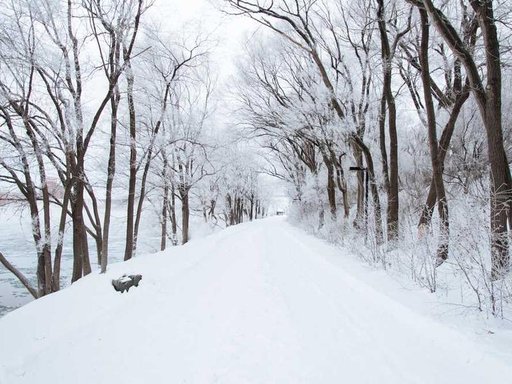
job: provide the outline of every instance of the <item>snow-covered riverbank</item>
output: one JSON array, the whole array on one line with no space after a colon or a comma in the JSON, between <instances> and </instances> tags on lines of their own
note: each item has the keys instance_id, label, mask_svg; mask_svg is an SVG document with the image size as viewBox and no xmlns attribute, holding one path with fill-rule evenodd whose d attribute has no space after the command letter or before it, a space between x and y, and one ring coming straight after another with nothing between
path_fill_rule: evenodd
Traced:
<instances>
[{"instance_id":1,"label":"snow-covered riverbank","mask_svg":"<svg viewBox=\"0 0 512 384\"><path fill-rule=\"evenodd\" d=\"M37 263L33 238L31 234L31 224L28 209L0 206L0 250L8 260L21 270L35 285L36 281L36 267ZM0 265L0 316L31 301L32 297L16 278L13 274ZM125 215L122 204L118 203L114 208L110 233L110 262L122 261L125 244ZM143 216L138 245L139 254L153 253L159 250L159 222L156 214L149 209ZM66 238L62 264L61 281L62 286L69 286L72 267L72 244L70 239ZM95 243L90 239L89 245L93 269L97 269Z\"/></svg>"}]
</instances>

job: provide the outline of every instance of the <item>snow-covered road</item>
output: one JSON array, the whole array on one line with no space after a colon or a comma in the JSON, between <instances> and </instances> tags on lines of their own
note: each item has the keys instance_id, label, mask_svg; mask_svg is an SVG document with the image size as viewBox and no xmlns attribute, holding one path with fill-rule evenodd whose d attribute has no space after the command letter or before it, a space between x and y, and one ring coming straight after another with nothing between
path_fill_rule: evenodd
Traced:
<instances>
[{"instance_id":1,"label":"snow-covered road","mask_svg":"<svg viewBox=\"0 0 512 384\"><path fill-rule=\"evenodd\" d=\"M506 359L448 326L419 314L360 280L328 259L339 251L289 225L281 218L272 218L230 228L185 246L112 266L106 276L90 276L59 293L32 303L0 319L0 383L202 383L394 383L511 383L512 368ZM124 272L144 275L140 287L123 294L115 293L108 281Z\"/></svg>"}]
</instances>

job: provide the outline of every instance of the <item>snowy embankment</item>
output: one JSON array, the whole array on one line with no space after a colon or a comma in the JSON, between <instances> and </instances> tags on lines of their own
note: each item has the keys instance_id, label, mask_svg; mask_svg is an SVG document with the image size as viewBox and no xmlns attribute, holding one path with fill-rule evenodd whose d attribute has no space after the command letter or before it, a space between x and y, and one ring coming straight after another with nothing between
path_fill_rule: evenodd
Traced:
<instances>
[{"instance_id":1,"label":"snowy embankment","mask_svg":"<svg viewBox=\"0 0 512 384\"><path fill-rule=\"evenodd\" d=\"M499 328L489 332L472 325L454 326L454 322L439 321L417 308L426 296L420 292L402 292L396 283L357 264L351 257L287 224L282 218L272 218L230 228L182 247L111 266L106 276L95 275L85 278L60 292L28 304L0 319L0 384L31 383L328 383L509 383L512 376L512 339L510 331ZM144 275L139 287L122 294L115 292L109 281L125 273L139 273Z\"/></svg>"}]
</instances>

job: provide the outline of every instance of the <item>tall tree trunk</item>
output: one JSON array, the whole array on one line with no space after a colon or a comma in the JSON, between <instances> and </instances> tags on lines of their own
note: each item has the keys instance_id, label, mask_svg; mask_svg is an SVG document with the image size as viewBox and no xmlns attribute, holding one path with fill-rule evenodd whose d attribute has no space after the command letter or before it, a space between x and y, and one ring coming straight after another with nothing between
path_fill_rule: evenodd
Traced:
<instances>
[{"instance_id":1,"label":"tall tree trunk","mask_svg":"<svg viewBox=\"0 0 512 384\"><path fill-rule=\"evenodd\" d=\"M228 210L228 218L227 222L229 226L233 225L235 224L234 220L233 203L231 195L228 193L226 196L226 203Z\"/></svg>"},{"instance_id":2,"label":"tall tree trunk","mask_svg":"<svg viewBox=\"0 0 512 384\"><path fill-rule=\"evenodd\" d=\"M357 135L353 135L352 140L361 150L365 158L367 171L368 172L370 191L372 198L373 205L374 211L374 221L376 240L377 244L382 244L383 242L382 220L380 200L379 195L378 188L375 176L375 172L373 160L371 153L369 149L364 143Z\"/></svg>"},{"instance_id":3,"label":"tall tree trunk","mask_svg":"<svg viewBox=\"0 0 512 384\"><path fill-rule=\"evenodd\" d=\"M329 160L326 164L327 170L327 191L330 210L331 218L336 220L336 187L334 177L334 165Z\"/></svg>"},{"instance_id":4,"label":"tall tree trunk","mask_svg":"<svg viewBox=\"0 0 512 384\"><path fill-rule=\"evenodd\" d=\"M85 191L87 191L92 205L92 212L88 205L84 200L84 207L85 211L94 230L89 232L95 241L96 245L97 257L97 263L99 267L101 264L102 240L103 240L102 229L101 221L99 211L97 200L91 185L86 180L85 187Z\"/></svg>"},{"instance_id":5,"label":"tall tree trunk","mask_svg":"<svg viewBox=\"0 0 512 384\"><path fill-rule=\"evenodd\" d=\"M127 209L126 243L125 246L124 261L128 260L132 258L134 250L134 216L135 194L136 184L137 162L136 139L136 118L133 92L134 82L134 76L130 65L128 61L126 73L127 75L127 95L129 115L130 150L130 162L128 194Z\"/></svg>"},{"instance_id":6,"label":"tall tree trunk","mask_svg":"<svg viewBox=\"0 0 512 384\"><path fill-rule=\"evenodd\" d=\"M64 243L64 237L66 225L67 214L71 192L71 188L72 184L68 177L64 192L63 200L59 224L57 244L55 251L54 262L54 270L52 278L52 292L60 291L60 282L61 262Z\"/></svg>"},{"instance_id":7,"label":"tall tree trunk","mask_svg":"<svg viewBox=\"0 0 512 384\"><path fill-rule=\"evenodd\" d=\"M73 237L73 251L74 255L73 262L73 266L72 283L91 272L91 268L90 264L87 235L83 214L84 206L84 201L83 160L79 159L77 165L78 169L73 177L74 179L74 191L72 199L72 215Z\"/></svg>"},{"instance_id":8,"label":"tall tree trunk","mask_svg":"<svg viewBox=\"0 0 512 384\"><path fill-rule=\"evenodd\" d=\"M111 109L111 129L109 145L109 153L106 188L105 199L105 208L103 224L103 233L101 257L100 266L101 264L101 273L105 273L108 265L109 241L109 233L111 216L112 200L112 192L116 169L116 153L117 131L118 120L117 119L120 96L119 86L116 85L110 101Z\"/></svg>"},{"instance_id":9,"label":"tall tree trunk","mask_svg":"<svg viewBox=\"0 0 512 384\"><path fill-rule=\"evenodd\" d=\"M474 61L471 53L466 48L449 21L439 9L435 8L431 0L423 0L422 3L439 32L455 54L464 65L471 84L471 88L479 107L486 132L489 162L491 170L491 207L490 212L491 234L491 279L499 279L509 270L510 264L509 246L507 232L508 207L510 203L512 182L510 176L510 170L503 142L502 121L501 72L500 47L494 14L492 0L472 1L470 3L477 15L485 46L487 84L484 86L479 70Z\"/></svg>"},{"instance_id":10,"label":"tall tree trunk","mask_svg":"<svg viewBox=\"0 0 512 384\"><path fill-rule=\"evenodd\" d=\"M357 179L356 212L356 216L353 224L357 228L363 228L364 208L364 176L361 172L357 172ZM358 145L354 145L354 156L356 161L356 165L359 169L364 167L363 154ZM362 138L359 139L362 141Z\"/></svg>"},{"instance_id":11,"label":"tall tree trunk","mask_svg":"<svg viewBox=\"0 0 512 384\"><path fill-rule=\"evenodd\" d=\"M170 209L171 231L172 233L173 245L177 245L177 228L176 207L176 197L174 184L171 184L171 191L170 196L171 200Z\"/></svg>"},{"instance_id":12,"label":"tall tree trunk","mask_svg":"<svg viewBox=\"0 0 512 384\"><path fill-rule=\"evenodd\" d=\"M385 128L386 128L386 118L387 112L385 92L383 91L380 103L380 111L378 119L379 127L379 140L381 156L382 170L382 175L383 173L385 191L388 192L390 189L389 173L388 166L388 159Z\"/></svg>"},{"instance_id":13,"label":"tall tree trunk","mask_svg":"<svg viewBox=\"0 0 512 384\"><path fill-rule=\"evenodd\" d=\"M336 189L334 164L330 156L327 152L325 148L321 148L322 157L327 170L327 193L330 211L331 217L332 219L336 219L336 209L337 211L336 202Z\"/></svg>"},{"instance_id":14,"label":"tall tree trunk","mask_svg":"<svg viewBox=\"0 0 512 384\"><path fill-rule=\"evenodd\" d=\"M381 40L381 53L383 69L383 95L385 98L388 109L388 124L390 148L389 155L389 180L388 197L387 220L387 234L388 240L393 240L397 238L399 231L399 198L398 175L398 141L396 123L396 109L395 100L392 91L392 54L388 38L387 31L384 8L384 0L377 0L378 4L377 16Z\"/></svg>"},{"instance_id":15,"label":"tall tree trunk","mask_svg":"<svg viewBox=\"0 0 512 384\"><path fill-rule=\"evenodd\" d=\"M161 222L161 239L160 250L162 251L166 249L167 231L168 212L169 196L169 185L167 175L168 161L164 152L163 168L162 173L162 177L164 184L163 197L162 201Z\"/></svg>"},{"instance_id":16,"label":"tall tree trunk","mask_svg":"<svg viewBox=\"0 0 512 384\"><path fill-rule=\"evenodd\" d=\"M211 199L210 203L210 207L209 214L210 219L212 218L216 220L215 210L216 208L216 201L215 199ZM257 216L257 213L256 214Z\"/></svg>"},{"instance_id":17,"label":"tall tree trunk","mask_svg":"<svg viewBox=\"0 0 512 384\"><path fill-rule=\"evenodd\" d=\"M342 163L342 156L339 156L339 158L336 158L336 154L331 149L331 159L335 165L336 173L336 179L338 187L342 194L342 198L344 211L344 217L348 219L350 212L350 207L348 199L348 193L347 186L343 170Z\"/></svg>"},{"instance_id":18,"label":"tall tree trunk","mask_svg":"<svg viewBox=\"0 0 512 384\"><path fill-rule=\"evenodd\" d=\"M137 248L137 243L140 224L142 214L143 206L144 201L146 196L146 188L147 176L149 172L151 162L150 157L148 157L143 173L141 181L140 192L138 200L135 218L134 232L133 243L133 251L135 252ZM150 150L147 156L152 156L152 151Z\"/></svg>"},{"instance_id":19,"label":"tall tree trunk","mask_svg":"<svg viewBox=\"0 0 512 384\"><path fill-rule=\"evenodd\" d=\"M438 207L440 226L436 265L440 265L448 258L449 244L449 221L448 206L445 191L443 177L443 168L441 164L440 159L437 137L437 132L435 112L431 89L429 59L429 24L428 15L425 10L420 9L421 25L421 39L420 54L421 74L423 85L425 105L427 114L428 134L433 176L432 177L434 183Z\"/></svg>"},{"instance_id":20,"label":"tall tree trunk","mask_svg":"<svg viewBox=\"0 0 512 384\"><path fill-rule=\"evenodd\" d=\"M455 125L463 105L469 97L469 87L466 86L457 97L451 112L449 119L444 128L439 143L439 149L438 153L440 165L443 173L446 154L448 149L455 129ZM422 210L418 226L420 234L425 231L426 227L430 226L432 216L437 198L436 191L433 178L432 178L426 202Z\"/></svg>"}]
</instances>

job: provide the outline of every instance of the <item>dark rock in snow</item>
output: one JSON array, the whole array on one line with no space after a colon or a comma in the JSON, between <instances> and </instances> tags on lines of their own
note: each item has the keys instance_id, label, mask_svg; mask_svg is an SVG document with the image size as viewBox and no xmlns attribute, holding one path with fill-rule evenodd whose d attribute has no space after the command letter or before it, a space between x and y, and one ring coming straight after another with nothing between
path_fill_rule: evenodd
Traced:
<instances>
[{"instance_id":1,"label":"dark rock in snow","mask_svg":"<svg viewBox=\"0 0 512 384\"><path fill-rule=\"evenodd\" d=\"M127 293L132 286L138 287L138 285L141 279L142 279L142 275L123 275L123 276L117 279L112 279L112 284L115 290L122 293L123 293L126 289Z\"/></svg>"}]
</instances>

